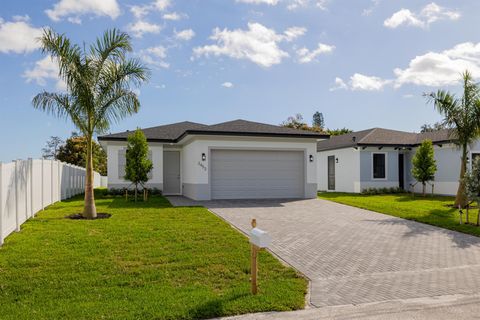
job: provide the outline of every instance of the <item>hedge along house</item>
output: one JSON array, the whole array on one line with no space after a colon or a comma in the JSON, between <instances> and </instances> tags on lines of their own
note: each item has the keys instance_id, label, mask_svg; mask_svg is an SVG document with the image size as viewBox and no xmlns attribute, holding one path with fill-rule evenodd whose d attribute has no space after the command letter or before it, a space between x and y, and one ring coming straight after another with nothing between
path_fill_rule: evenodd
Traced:
<instances>
[{"instance_id":1,"label":"hedge along house","mask_svg":"<svg viewBox=\"0 0 480 320\"><path fill-rule=\"evenodd\" d=\"M317 140L327 139L328 135L242 120L236 120L212 125L207 125L190 122L184 122L142 129L147 139L153 164L153 170L147 187L161 189L165 195L183 195L195 200L264 198L315 198L317 190L317 165L316 160ZM126 141L129 131L119 133L102 136L98 139L107 152L108 160L108 188L125 188L131 184L124 180Z\"/></svg>"},{"instance_id":2,"label":"hedge along house","mask_svg":"<svg viewBox=\"0 0 480 320\"><path fill-rule=\"evenodd\" d=\"M461 151L455 144L448 130L442 130L424 133L412 133L379 128L374 128L333 137L328 140L318 142L317 146L318 184L319 190L326 191L349 192L360 192L367 188L398 187L407 190L411 190L411 185L415 185L415 192L421 192L421 184L417 184L411 174L412 166L412 160L417 148L423 140L428 139L433 141L437 170L433 184L435 194L452 195L456 194L459 179ZM480 154L480 142L470 146L469 155L470 160Z\"/></svg>"}]
</instances>

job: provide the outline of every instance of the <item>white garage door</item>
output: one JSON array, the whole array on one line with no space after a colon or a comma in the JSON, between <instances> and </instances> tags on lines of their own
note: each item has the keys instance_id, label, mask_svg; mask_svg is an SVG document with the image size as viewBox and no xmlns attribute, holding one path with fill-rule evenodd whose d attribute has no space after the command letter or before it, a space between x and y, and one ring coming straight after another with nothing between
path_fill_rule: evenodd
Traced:
<instances>
[{"instance_id":1,"label":"white garage door","mask_svg":"<svg viewBox=\"0 0 480 320\"><path fill-rule=\"evenodd\" d=\"M211 157L211 195L212 199L280 198L304 198L304 153L296 151L261 151L229 150L212 150Z\"/></svg>"}]
</instances>

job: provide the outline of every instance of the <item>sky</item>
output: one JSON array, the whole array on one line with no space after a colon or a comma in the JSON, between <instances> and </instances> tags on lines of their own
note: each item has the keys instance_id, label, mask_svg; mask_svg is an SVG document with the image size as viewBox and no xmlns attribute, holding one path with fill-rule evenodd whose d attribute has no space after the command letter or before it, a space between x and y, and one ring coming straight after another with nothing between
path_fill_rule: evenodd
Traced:
<instances>
[{"instance_id":1,"label":"sky","mask_svg":"<svg viewBox=\"0 0 480 320\"><path fill-rule=\"evenodd\" d=\"M130 56L141 59L151 71L151 79L137 90L141 104L140 113L111 125L110 133L189 120L209 124L238 119L278 124L299 112L309 124L315 111L323 112L327 128L348 128L356 130L378 127L409 131L419 131L421 125L442 119L421 94L442 88L460 93L459 78L464 70L469 69L476 79L480 78L480 37L479 28L480 1L465 1L310 0L40 0L4 0L0 12L0 161L40 156L42 147L50 136L68 137L75 129L68 120L54 118L32 107L31 100L39 91L64 91L64 85L58 79L57 67L39 48L38 38L46 27L67 35L76 43L88 45L107 29L116 28L130 33L134 50Z\"/></svg>"}]
</instances>

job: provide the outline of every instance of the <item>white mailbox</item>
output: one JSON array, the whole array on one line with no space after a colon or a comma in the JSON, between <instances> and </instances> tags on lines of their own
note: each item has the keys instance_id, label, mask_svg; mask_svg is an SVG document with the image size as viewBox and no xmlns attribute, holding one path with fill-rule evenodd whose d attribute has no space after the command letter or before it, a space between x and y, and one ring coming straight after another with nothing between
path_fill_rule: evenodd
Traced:
<instances>
[{"instance_id":1,"label":"white mailbox","mask_svg":"<svg viewBox=\"0 0 480 320\"><path fill-rule=\"evenodd\" d=\"M258 228L254 228L251 230L250 237L250 243L251 243L260 248L265 248L269 247L271 243L271 239L269 234L265 231L262 230Z\"/></svg>"}]
</instances>

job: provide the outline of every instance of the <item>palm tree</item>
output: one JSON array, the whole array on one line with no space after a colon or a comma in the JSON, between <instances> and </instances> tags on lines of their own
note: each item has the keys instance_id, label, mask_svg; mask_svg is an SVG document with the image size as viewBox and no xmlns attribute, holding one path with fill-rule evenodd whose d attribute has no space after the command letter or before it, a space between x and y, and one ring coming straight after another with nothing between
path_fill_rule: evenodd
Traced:
<instances>
[{"instance_id":1,"label":"palm tree","mask_svg":"<svg viewBox=\"0 0 480 320\"><path fill-rule=\"evenodd\" d=\"M72 44L64 34L59 34L49 29L45 29L40 39L42 52L49 55L59 66L59 77L65 82L67 90L61 93L43 92L36 95L32 101L34 108L42 110L61 118L69 118L87 139L87 150L85 196L83 216L88 219L93 219L97 217L93 188L92 141L94 135L105 132L113 121L117 121L138 111L140 104L137 96L132 90L132 86L137 87L143 82L148 80L149 72L137 59L126 58L127 53L132 51L131 40L128 34L119 31L115 29L107 31L91 45L87 48Z\"/></svg>"},{"instance_id":2,"label":"palm tree","mask_svg":"<svg viewBox=\"0 0 480 320\"><path fill-rule=\"evenodd\" d=\"M454 205L464 207L467 203L466 192L464 178L466 172L468 159L468 147L474 140L480 136L480 89L477 83L475 83L470 72L466 71L462 74L463 88L463 96L459 98L447 91L441 90L427 94L426 95L438 111L444 118L444 123L451 131L451 137L454 138L461 149L461 162L459 184Z\"/></svg>"}]
</instances>

